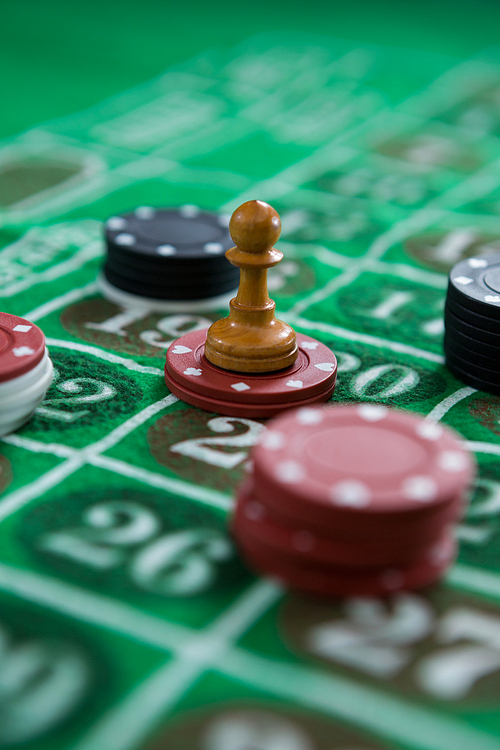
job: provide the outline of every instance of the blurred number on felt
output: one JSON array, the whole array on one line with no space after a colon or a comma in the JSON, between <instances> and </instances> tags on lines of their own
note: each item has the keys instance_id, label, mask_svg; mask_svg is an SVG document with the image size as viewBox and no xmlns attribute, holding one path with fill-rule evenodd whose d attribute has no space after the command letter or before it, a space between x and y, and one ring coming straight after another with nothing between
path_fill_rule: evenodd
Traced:
<instances>
[{"instance_id":1,"label":"blurred number on felt","mask_svg":"<svg viewBox=\"0 0 500 750\"><path fill-rule=\"evenodd\" d=\"M202 316L182 314L164 316L156 322L156 329L148 329L140 332L139 337L146 344L166 350L178 337L188 332L209 328L213 321ZM138 309L127 309L116 314L100 323L87 322L84 327L122 337L127 335L126 327L143 319L151 313Z\"/></svg>"},{"instance_id":2,"label":"blurred number on felt","mask_svg":"<svg viewBox=\"0 0 500 750\"><path fill-rule=\"evenodd\" d=\"M153 511L129 501L111 501L91 506L83 513L83 526L47 533L42 536L38 546L45 551L62 556L95 569L106 570L125 566L132 581L142 590L165 596L187 596L199 594L209 590L217 575L217 564L233 557L233 549L229 540L219 530L207 528L190 528L162 534L162 521Z\"/></svg>"},{"instance_id":3,"label":"blurred number on felt","mask_svg":"<svg viewBox=\"0 0 500 750\"><path fill-rule=\"evenodd\" d=\"M415 370L407 365L396 363L382 363L360 371L361 361L357 356L346 352L336 351L338 363L338 374L351 373L352 377L349 386L349 391L360 400L378 400L401 396L415 389L420 381L420 376ZM380 380L380 387L376 386Z\"/></svg>"},{"instance_id":4,"label":"blurred number on felt","mask_svg":"<svg viewBox=\"0 0 500 750\"><path fill-rule=\"evenodd\" d=\"M82 654L69 644L55 639L33 638L20 639L10 632L4 624L0 623L0 743L2 747L35 740L39 736L62 722L84 698L89 679L88 669Z\"/></svg>"},{"instance_id":5,"label":"blurred number on felt","mask_svg":"<svg viewBox=\"0 0 500 750\"><path fill-rule=\"evenodd\" d=\"M245 460L248 455L248 450L237 450L233 452L227 452L223 449L232 448L236 449L243 448L250 448L255 445L259 437L265 429L264 425L249 419L228 417L217 417L209 420L206 425L213 433L233 433L235 424L241 424L247 428L244 433L225 437L206 437L186 440L176 443L170 447L170 451L225 469L232 469Z\"/></svg>"},{"instance_id":6,"label":"blurred number on felt","mask_svg":"<svg viewBox=\"0 0 500 750\"><path fill-rule=\"evenodd\" d=\"M74 422L90 412L85 408L74 411L67 409L79 405L88 405L111 399L116 395L116 389L111 385L100 380L82 377L61 381L59 372L55 368L52 387L64 395L48 398L43 401L42 405L37 408L37 414L46 418L66 422Z\"/></svg>"},{"instance_id":7,"label":"blurred number on felt","mask_svg":"<svg viewBox=\"0 0 500 750\"><path fill-rule=\"evenodd\" d=\"M417 296L414 292L394 290L390 292L374 307L364 312L373 319L383 321L387 321L396 316L399 310L416 301ZM419 324L422 332L429 336L440 336L444 331L444 327L442 313L442 303L440 300L437 304L436 317Z\"/></svg>"},{"instance_id":8,"label":"blurred number on felt","mask_svg":"<svg viewBox=\"0 0 500 750\"><path fill-rule=\"evenodd\" d=\"M211 723L202 740L201 750L313 750L312 740L297 726L281 717L255 713L250 715L237 714L223 716Z\"/></svg>"},{"instance_id":9,"label":"blurred number on felt","mask_svg":"<svg viewBox=\"0 0 500 750\"><path fill-rule=\"evenodd\" d=\"M430 603L422 597L412 594L401 594L394 598L391 612L382 600L360 598L348 600L345 606L346 619L321 623L311 628L307 634L308 650L315 655L357 669L379 679L393 679L413 662L418 644L431 635L438 646L435 650L419 659L412 670L417 684L428 694L443 700L459 700L466 697L476 682L486 675L500 670L500 616L463 606L455 606L438 619Z\"/></svg>"}]
</instances>

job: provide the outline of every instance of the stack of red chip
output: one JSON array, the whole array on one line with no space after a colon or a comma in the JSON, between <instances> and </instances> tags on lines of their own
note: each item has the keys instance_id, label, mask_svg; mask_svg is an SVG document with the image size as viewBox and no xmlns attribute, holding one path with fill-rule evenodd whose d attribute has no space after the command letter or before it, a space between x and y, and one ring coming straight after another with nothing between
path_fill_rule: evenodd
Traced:
<instances>
[{"instance_id":1,"label":"stack of red chip","mask_svg":"<svg viewBox=\"0 0 500 750\"><path fill-rule=\"evenodd\" d=\"M270 422L267 430L253 451L253 472L239 492L233 523L234 536L243 557L250 566L259 572L278 577L289 586L307 593L328 596L370 595L380 596L404 589L415 589L431 584L442 576L453 562L456 550L453 527L463 514L465 494L474 476L474 461L456 434L449 429L414 415L374 404L359 404L346 406L309 407L290 411Z\"/></svg>"},{"instance_id":2,"label":"stack of red chip","mask_svg":"<svg viewBox=\"0 0 500 750\"><path fill-rule=\"evenodd\" d=\"M53 367L46 348L44 334L36 325L22 318L6 313L0 313L0 437L17 429L29 420L36 408L44 397L52 381Z\"/></svg>"}]
</instances>

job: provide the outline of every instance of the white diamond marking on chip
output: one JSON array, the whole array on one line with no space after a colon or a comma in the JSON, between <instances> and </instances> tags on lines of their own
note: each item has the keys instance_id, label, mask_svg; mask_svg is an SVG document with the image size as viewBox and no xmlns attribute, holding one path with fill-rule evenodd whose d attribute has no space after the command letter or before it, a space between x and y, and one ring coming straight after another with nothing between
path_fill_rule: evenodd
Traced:
<instances>
[{"instance_id":1,"label":"white diamond marking on chip","mask_svg":"<svg viewBox=\"0 0 500 750\"><path fill-rule=\"evenodd\" d=\"M473 268L482 268L487 266L488 265L488 261L484 259L475 258L471 258L466 262Z\"/></svg>"},{"instance_id":2,"label":"white diamond marking on chip","mask_svg":"<svg viewBox=\"0 0 500 750\"><path fill-rule=\"evenodd\" d=\"M455 277L454 281L459 284L463 285L467 285L473 282L475 280L471 278L464 276L457 276L459 277Z\"/></svg>"},{"instance_id":3,"label":"white diamond marking on chip","mask_svg":"<svg viewBox=\"0 0 500 750\"><path fill-rule=\"evenodd\" d=\"M265 507L260 503L256 501L250 501L244 505L244 514L249 520L254 521L259 521L263 519L266 514Z\"/></svg>"},{"instance_id":4,"label":"white diamond marking on chip","mask_svg":"<svg viewBox=\"0 0 500 750\"><path fill-rule=\"evenodd\" d=\"M329 372L333 372L335 368L335 364L329 362L327 363L320 363L315 365L316 368L322 371Z\"/></svg>"},{"instance_id":5,"label":"white diamond marking on chip","mask_svg":"<svg viewBox=\"0 0 500 750\"><path fill-rule=\"evenodd\" d=\"M278 480L284 483L297 483L302 481L306 475L302 465L295 461L291 460L286 460L277 464L275 468L275 474Z\"/></svg>"},{"instance_id":6,"label":"white diamond marking on chip","mask_svg":"<svg viewBox=\"0 0 500 750\"><path fill-rule=\"evenodd\" d=\"M243 382L240 382L235 384L231 384L231 387L235 390L239 392L246 391L244 390L249 390L251 387L247 384Z\"/></svg>"},{"instance_id":7,"label":"white diamond marking on chip","mask_svg":"<svg viewBox=\"0 0 500 750\"><path fill-rule=\"evenodd\" d=\"M192 351L193 350L183 345L176 344L173 348L172 351L173 354L183 354L188 353Z\"/></svg>"},{"instance_id":8,"label":"white diamond marking on chip","mask_svg":"<svg viewBox=\"0 0 500 750\"><path fill-rule=\"evenodd\" d=\"M303 341L299 343L299 346L303 348L304 349L310 350L314 350L318 347L319 343L317 342L307 341Z\"/></svg>"},{"instance_id":9,"label":"white diamond marking on chip","mask_svg":"<svg viewBox=\"0 0 500 750\"><path fill-rule=\"evenodd\" d=\"M176 249L173 245L167 244L163 245L161 245L157 246L156 251L159 255L164 256L170 256L176 253L177 251Z\"/></svg>"},{"instance_id":10,"label":"white diamond marking on chip","mask_svg":"<svg viewBox=\"0 0 500 750\"><path fill-rule=\"evenodd\" d=\"M185 218L194 218L199 214L200 210L197 206L193 205L185 205L179 208L179 214Z\"/></svg>"},{"instance_id":11,"label":"white diamond marking on chip","mask_svg":"<svg viewBox=\"0 0 500 750\"><path fill-rule=\"evenodd\" d=\"M436 483L431 477L425 476L412 476L414 477L409 477L402 483L402 492L407 499L423 502L429 502L435 499L438 493L438 489Z\"/></svg>"},{"instance_id":12,"label":"white diamond marking on chip","mask_svg":"<svg viewBox=\"0 0 500 750\"><path fill-rule=\"evenodd\" d=\"M417 424L416 431L419 436L425 439L430 440L438 440L442 436L444 431L442 426L436 423L424 421Z\"/></svg>"},{"instance_id":13,"label":"white diamond marking on chip","mask_svg":"<svg viewBox=\"0 0 500 750\"><path fill-rule=\"evenodd\" d=\"M202 375L202 370L198 368L188 367L184 372L185 375L189 375L197 377Z\"/></svg>"},{"instance_id":14,"label":"white diamond marking on chip","mask_svg":"<svg viewBox=\"0 0 500 750\"><path fill-rule=\"evenodd\" d=\"M484 299L485 299L486 302L500 302L500 296L496 295L486 295Z\"/></svg>"},{"instance_id":15,"label":"white diamond marking on chip","mask_svg":"<svg viewBox=\"0 0 500 750\"><path fill-rule=\"evenodd\" d=\"M402 588L404 581L404 576L401 571L394 569L387 569L381 576L381 582L385 589L390 590L396 590Z\"/></svg>"},{"instance_id":16,"label":"white diamond marking on chip","mask_svg":"<svg viewBox=\"0 0 500 750\"><path fill-rule=\"evenodd\" d=\"M137 217L141 219L150 219L154 217L155 211L152 207L146 206L137 207L134 213Z\"/></svg>"},{"instance_id":17,"label":"white diamond marking on chip","mask_svg":"<svg viewBox=\"0 0 500 750\"><path fill-rule=\"evenodd\" d=\"M208 242L203 246L204 251L210 254L219 254L223 252L224 248L222 244L217 242Z\"/></svg>"},{"instance_id":18,"label":"white diamond marking on chip","mask_svg":"<svg viewBox=\"0 0 500 750\"><path fill-rule=\"evenodd\" d=\"M229 225L231 214L229 214L223 213L225 214L220 214L217 219L218 223L222 226L227 228Z\"/></svg>"},{"instance_id":19,"label":"white diamond marking on chip","mask_svg":"<svg viewBox=\"0 0 500 750\"><path fill-rule=\"evenodd\" d=\"M33 326L29 325L19 324L13 328L13 331L25 333L31 330Z\"/></svg>"},{"instance_id":20,"label":"white diamond marking on chip","mask_svg":"<svg viewBox=\"0 0 500 750\"><path fill-rule=\"evenodd\" d=\"M467 457L462 452L456 451L445 451L438 456L438 465L444 470L451 473L457 473L466 469L468 465Z\"/></svg>"},{"instance_id":21,"label":"white diamond marking on chip","mask_svg":"<svg viewBox=\"0 0 500 750\"><path fill-rule=\"evenodd\" d=\"M115 237L115 242L120 245L129 246L133 245L136 241L135 235L128 233L121 233Z\"/></svg>"},{"instance_id":22,"label":"white diamond marking on chip","mask_svg":"<svg viewBox=\"0 0 500 750\"><path fill-rule=\"evenodd\" d=\"M372 404L363 404L358 407L358 412L361 418L368 422L377 422L383 420L387 415L387 409L385 406Z\"/></svg>"},{"instance_id":23,"label":"white diamond marking on chip","mask_svg":"<svg viewBox=\"0 0 500 750\"><path fill-rule=\"evenodd\" d=\"M368 506L370 502L371 496L369 488L364 484L357 480L346 480L333 485L330 491L330 497L333 502L340 506L345 506L357 508L362 508Z\"/></svg>"},{"instance_id":24,"label":"white diamond marking on chip","mask_svg":"<svg viewBox=\"0 0 500 750\"><path fill-rule=\"evenodd\" d=\"M298 380L294 381L295 380L289 380L286 384L287 387L296 388L294 389L299 389L303 387L303 381Z\"/></svg>"},{"instance_id":25,"label":"white diamond marking on chip","mask_svg":"<svg viewBox=\"0 0 500 750\"><path fill-rule=\"evenodd\" d=\"M22 347L17 347L12 349L13 354L17 357L21 357L26 356L33 354L34 354L34 350L31 348L27 346L20 346Z\"/></svg>"},{"instance_id":26,"label":"white diamond marking on chip","mask_svg":"<svg viewBox=\"0 0 500 750\"><path fill-rule=\"evenodd\" d=\"M315 539L312 533L306 530L299 530L293 534L292 539L292 546L297 550L301 552L308 552L314 548L315 544Z\"/></svg>"},{"instance_id":27,"label":"white diamond marking on chip","mask_svg":"<svg viewBox=\"0 0 500 750\"><path fill-rule=\"evenodd\" d=\"M278 450L282 448L285 444L285 436L281 433L276 431L268 430L263 435L260 441L260 443L265 449L270 450Z\"/></svg>"},{"instance_id":28,"label":"white diamond marking on chip","mask_svg":"<svg viewBox=\"0 0 500 750\"><path fill-rule=\"evenodd\" d=\"M106 227L112 231L118 231L126 228L127 224L127 220L122 217L111 217L106 223Z\"/></svg>"},{"instance_id":29,"label":"white diamond marking on chip","mask_svg":"<svg viewBox=\"0 0 500 750\"><path fill-rule=\"evenodd\" d=\"M324 418L324 413L321 409L305 408L301 408L296 414L296 419L300 424L307 425L313 425L318 424L322 422Z\"/></svg>"},{"instance_id":30,"label":"white diamond marking on chip","mask_svg":"<svg viewBox=\"0 0 500 750\"><path fill-rule=\"evenodd\" d=\"M448 560L450 556L450 543L448 539L443 539L445 540L440 540L434 545L430 551L428 560L435 565L440 565Z\"/></svg>"},{"instance_id":31,"label":"white diamond marking on chip","mask_svg":"<svg viewBox=\"0 0 500 750\"><path fill-rule=\"evenodd\" d=\"M431 564L438 564L444 561L445 557L445 546L442 540L440 540L436 544L435 543L429 551L427 558Z\"/></svg>"}]
</instances>

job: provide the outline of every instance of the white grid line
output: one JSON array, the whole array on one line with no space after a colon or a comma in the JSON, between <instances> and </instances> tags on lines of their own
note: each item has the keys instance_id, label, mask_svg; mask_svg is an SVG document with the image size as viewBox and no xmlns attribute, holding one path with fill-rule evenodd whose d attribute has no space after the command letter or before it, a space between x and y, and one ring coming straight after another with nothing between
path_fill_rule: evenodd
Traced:
<instances>
[{"instance_id":1,"label":"white grid line","mask_svg":"<svg viewBox=\"0 0 500 750\"><path fill-rule=\"evenodd\" d=\"M55 339L48 337L46 341L47 346L81 352L112 363L121 365L127 369L141 373L164 377L163 371L160 367L144 366L139 364L132 360L93 346L77 342L67 341L59 339Z\"/></svg>"},{"instance_id":2,"label":"white grid line","mask_svg":"<svg viewBox=\"0 0 500 750\"><path fill-rule=\"evenodd\" d=\"M435 406L432 410L425 418L429 421L438 421L442 419L456 404L474 394L476 390L470 387L464 387L456 391L448 396Z\"/></svg>"},{"instance_id":3,"label":"white grid line","mask_svg":"<svg viewBox=\"0 0 500 750\"><path fill-rule=\"evenodd\" d=\"M0 501L0 522L14 513L36 498L44 494L70 476L84 465L83 457L77 456L69 458L61 464L48 471L23 487L4 496Z\"/></svg>"},{"instance_id":4,"label":"white grid line","mask_svg":"<svg viewBox=\"0 0 500 750\"><path fill-rule=\"evenodd\" d=\"M105 451L113 447L131 432L161 410L167 408L178 400L175 396L169 396L151 405L128 420L103 438L92 445L79 449L56 443L45 443L13 434L2 438L2 442L36 453L45 453L69 460L50 470L39 478L38 482L43 482L43 492L57 485L59 474L61 481L70 475L72 465L75 471L87 464L136 480L144 484L227 511L234 507L231 495L177 479L165 476L110 456L101 455ZM10 514L10 508L15 512L25 504L40 495L39 486L36 481L4 496L0 501L0 520Z\"/></svg>"},{"instance_id":5,"label":"white grid line","mask_svg":"<svg viewBox=\"0 0 500 750\"><path fill-rule=\"evenodd\" d=\"M155 488L162 489L177 495L188 498L225 511L229 510L234 506L231 496L211 489L161 475L133 465L112 457L92 454L87 454L87 461L93 465L136 480Z\"/></svg>"},{"instance_id":6,"label":"white grid line","mask_svg":"<svg viewBox=\"0 0 500 750\"><path fill-rule=\"evenodd\" d=\"M168 621L110 597L46 575L17 568L0 562L0 589L6 592L51 609L61 614L134 640L170 652L174 647L180 649L182 645L193 637L192 629Z\"/></svg>"},{"instance_id":7,"label":"white grid line","mask_svg":"<svg viewBox=\"0 0 500 750\"><path fill-rule=\"evenodd\" d=\"M162 667L136 688L132 694L106 715L102 719L77 746L77 750L127 750L134 747L140 739L144 739L161 715L166 713L207 669L224 660L224 656L235 640L279 598L281 590L266 581L260 581L247 590L214 621L190 641L182 643L180 657Z\"/></svg>"},{"instance_id":8,"label":"white grid line","mask_svg":"<svg viewBox=\"0 0 500 750\"><path fill-rule=\"evenodd\" d=\"M166 714L203 673L204 665L197 662L174 658L135 686L132 692L105 713L100 722L86 731L82 739L73 745L73 750L135 750L159 721L162 714Z\"/></svg>"},{"instance_id":9,"label":"white grid line","mask_svg":"<svg viewBox=\"0 0 500 750\"><path fill-rule=\"evenodd\" d=\"M446 575L447 582L456 587L481 594L487 597L500 598L500 576L496 573L478 568L458 563L454 565Z\"/></svg>"},{"instance_id":10,"label":"white grid line","mask_svg":"<svg viewBox=\"0 0 500 750\"><path fill-rule=\"evenodd\" d=\"M288 322L308 331L316 331L349 341L359 342L374 347L387 349L392 352L407 355L419 359L423 359L438 364L444 364L444 357L440 355L409 345L394 341L392 342L382 338L368 334L364 334L327 323L311 320L286 312L281 314L281 317Z\"/></svg>"},{"instance_id":11,"label":"white grid line","mask_svg":"<svg viewBox=\"0 0 500 750\"><path fill-rule=\"evenodd\" d=\"M500 455L500 445L491 443L487 443L475 441L467 441L467 446L470 451L477 453L484 453L494 455Z\"/></svg>"},{"instance_id":12,"label":"white grid line","mask_svg":"<svg viewBox=\"0 0 500 750\"><path fill-rule=\"evenodd\" d=\"M106 436L92 444L78 450L62 444L48 444L44 446L42 442L13 435L2 438L6 443L38 453L47 452L59 457L65 457L66 461L53 468L27 485L4 496L0 501L0 522L25 505L54 487L87 463L124 475L124 469L116 471L115 465L128 468L129 464L102 457L98 461L101 453L115 446L138 427L160 411L168 408L178 400L175 396L169 395L158 401L149 405L114 429ZM189 484L174 480L171 484L168 479L157 475L164 482L154 484L156 474L142 472L142 482L165 489L175 488L175 492L182 495L196 495L198 489L195 485L192 492Z\"/></svg>"},{"instance_id":13,"label":"white grid line","mask_svg":"<svg viewBox=\"0 0 500 750\"><path fill-rule=\"evenodd\" d=\"M70 290L35 308L21 316L32 322L35 322L66 305L72 304L88 296L95 294L98 290L98 286L96 281L92 281L80 288Z\"/></svg>"},{"instance_id":14,"label":"white grid line","mask_svg":"<svg viewBox=\"0 0 500 750\"><path fill-rule=\"evenodd\" d=\"M281 597L281 589L266 579L260 580L224 611L209 625L199 631L169 622L103 596L46 576L22 570L0 563L0 589L86 622L174 654L176 658L157 670L115 709L107 713L78 745L79 750L128 749L118 721L124 704L135 717L125 724L135 739L147 734L156 722L208 668L238 681L365 727L377 733L430 750L449 750L451 737L463 738L453 748L492 750L492 737L435 711L420 708L395 695L389 695L352 679L331 673L322 674L312 665L283 663L230 645ZM500 600L500 578L488 572L459 564L447 574L447 579L452 586L486 595ZM159 683L163 687L151 711L141 712L143 701ZM422 745L415 739L421 735L416 730L420 721L430 724L432 731L427 731ZM107 737L114 737L111 745L103 743Z\"/></svg>"},{"instance_id":15,"label":"white grid line","mask_svg":"<svg viewBox=\"0 0 500 750\"><path fill-rule=\"evenodd\" d=\"M283 664L234 649L218 670L240 682L249 683L261 690L285 697L311 709L322 710L386 738L424 750L498 750L498 739L472 727L460 718L438 713L435 709L427 709L384 691L375 691L369 687L337 674L322 673L312 667L301 664Z\"/></svg>"}]
</instances>

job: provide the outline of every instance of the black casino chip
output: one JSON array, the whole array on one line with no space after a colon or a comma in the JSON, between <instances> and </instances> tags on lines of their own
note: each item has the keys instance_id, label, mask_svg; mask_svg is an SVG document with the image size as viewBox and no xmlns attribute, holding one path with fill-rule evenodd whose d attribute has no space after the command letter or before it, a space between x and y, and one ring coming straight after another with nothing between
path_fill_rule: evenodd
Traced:
<instances>
[{"instance_id":1,"label":"black casino chip","mask_svg":"<svg viewBox=\"0 0 500 750\"><path fill-rule=\"evenodd\" d=\"M180 286L178 275L173 269L164 269L163 272L151 272L147 270L134 268L133 266L118 262L108 257L105 265L106 269L119 276L143 285L150 285L160 287L167 289L170 288L174 289ZM232 269L228 270L224 269L224 271L213 272L212 274L202 271L195 270L189 274L189 283L190 287L207 285L218 286L224 288L229 284L229 289L234 288L234 276Z\"/></svg>"},{"instance_id":2,"label":"black casino chip","mask_svg":"<svg viewBox=\"0 0 500 750\"><path fill-rule=\"evenodd\" d=\"M475 365L468 361L463 359L448 349L445 349L446 364L448 368L454 375L465 383L479 390L485 391L496 395L500 395L500 373Z\"/></svg>"},{"instance_id":3,"label":"black casino chip","mask_svg":"<svg viewBox=\"0 0 500 750\"><path fill-rule=\"evenodd\" d=\"M476 342L479 347L481 352L484 351L485 345L488 346L500 347L500 329L497 333L484 329L477 325L472 325L455 315L450 309L447 302L445 309L445 314L444 318L445 324L445 330L450 332L463 334Z\"/></svg>"},{"instance_id":4,"label":"black casino chip","mask_svg":"<svg viewBox=\"0 0 500 750\"><path fill-rule=\"evenodd\" d=\"M500 335L500 321L476 312L458 302L453 298L448 296L446 304L449 310L457 317L470 325L471 325L484 331L488 331L495 334Z\"/></svg>"},{"instance_id":5,"label":"black casino chip","mask_svg":"<svg viewBox=\"0 0 500 750\"><path fill-rule=\"evenodd\" d=\"M452 361L447 359L446 364L451 373L458 379L464 383L478 390L487 392L496 395L500 395L500 384L497 382L486 381L481 378L479 378L467 371L460 368Z\"/></svg>"},{"instance_id":6,"label":"black casino chip","mask_svg":"<svg viewBox=\"0 0 500 750\"><path fill-rule=\"evenodd\" d=\"M479 365L476 361L469 358L465 359L458 354L455 349L450 349L445 346L445 354L447 362L451 362L457 367L472 374L475 377L490 383L498 383L498 387L500 388L500 369L495 370Z\"/></svg>"},{"instance_id":7,"label":"black casino chip","mask_svg":"<svg viewBox=\"0 0 500 750\"><path fill-rule=\"evenodd\" d=\"M105 237L107 249L107 257L103 272L107 282L117 289L138 296L157 300L174 301L212 299L237 289L239 278L239 269L231 265L225 256L225 252L234 245L228 230L228 217L200 210L194 206L185 206L174 209L166 209L143 206L131 212L111 217L105 224Z\"/></svg>"},{"instance_id":8,"label":"black casino chip","mask_svg":"<svg viewBox=\"0 0 500 750\"><path fill-rule=\"evenodd\" d=\"M155 283L146 283L124 276L117 274L106 264L103 271L105 279L113 286L123 291L140 296L158 300L189 301L215 297L235 289L233 281L222 284L209 281L198 283L181 284L169 286Z\"/></svg>"},{"instance_id":9,"label":"black casino chip","mask_svg":"<svg viewBox=\"0 0 500 750\"><path fill-rule=\"evenodd\" d=\"M497 321L500 327L500 254L484 254L469 258L458 263L453 267L449 275L448 294L448 299L453 300L464 308L490 319Z\"/></svg>"},{"instance_id":10,"label":"black casino chip","mask_svg":"<svg viewBox=\"0 0 500 750\"><path fill-rule=\"evenodd\" d=\"M483 347L482 351L478 351L471 347L469 338L451 333L448 329L445 334L444 345L445 352L450 351L473 365L477 365L491 370L500 372L500 349L497 347Z\"/></svg>"},{"instance_id":11,"label":"black casino chip","mask_svg":"<svg viewBox=\"0 0 500 750\"><path fill-rule=\"evenodd\" d=\"M500 253L469 258L456 264L450 272L445 312L445 326L444 349L446 364L449 370L458 378L472 387L495 394L500 396Z\"/></svg>"}]
</instances>

